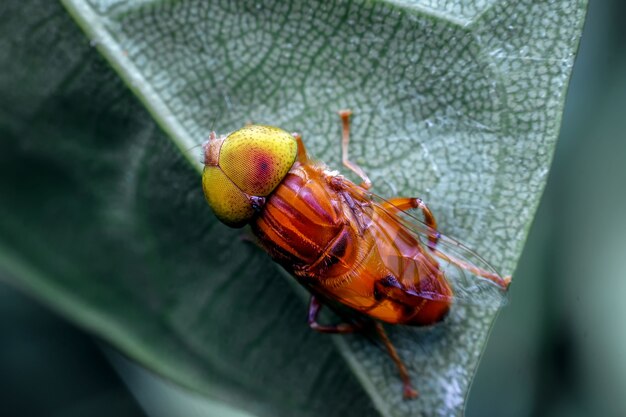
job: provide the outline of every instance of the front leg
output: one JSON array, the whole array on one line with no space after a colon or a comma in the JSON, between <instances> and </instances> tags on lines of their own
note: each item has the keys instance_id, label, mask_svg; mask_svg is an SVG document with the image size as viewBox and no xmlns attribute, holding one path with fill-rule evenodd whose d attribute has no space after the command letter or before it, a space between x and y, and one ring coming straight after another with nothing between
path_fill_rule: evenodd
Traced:
<instances>
[{"instance_id":1,"label":"front leg","mask_svg":"<svg viewBox=\"0 0 626 417\"><path fill-rule=\"evenodd\" d=\"M362 180L360 186L366 189L371 188L372 182L360 166L349 160L348 153L348 149L350 138L350 117L352 114L352 110L345 109L338 112L342 122L342 164L359 176Z\"/></svg>"},{"instance_id":2,"label":"front leg","mask_svg":"<svg viewBox=\"0 0 626 417\"><path fill-rule=\"evenodd\" d=\"M293 132L292 135L295 139L297 143L297 161L302 162L300 163L305 163L308 161L308 157L306 149L303 142L301 134L297 133L298 132Z\"/></svg>"}]
</instances>

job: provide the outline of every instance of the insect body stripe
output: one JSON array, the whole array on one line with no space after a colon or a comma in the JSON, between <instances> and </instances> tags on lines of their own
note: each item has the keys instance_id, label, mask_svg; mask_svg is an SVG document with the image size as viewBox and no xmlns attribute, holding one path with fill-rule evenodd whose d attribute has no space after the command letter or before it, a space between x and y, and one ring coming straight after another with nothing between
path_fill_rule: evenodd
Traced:
<instances>
[{"instance_id":1,"label":"insect body stripe","mask_svg":"<svg viewBox=\"0 0 626 417\"><path fill-rule=\"evenodd\" d=\"M269 228L271 228L276 234L279 241L275 241L275 243L279 243L281 247L288 249L289 252L301 259L305 259L310 258L303 253L298 249L305 247L313 248L317 250L322 250L319 246L298 229L291 224L291 218L278 210L274 210L270 208L265 210L265 214L263 218Z\"/></svg>"}]
</instances>

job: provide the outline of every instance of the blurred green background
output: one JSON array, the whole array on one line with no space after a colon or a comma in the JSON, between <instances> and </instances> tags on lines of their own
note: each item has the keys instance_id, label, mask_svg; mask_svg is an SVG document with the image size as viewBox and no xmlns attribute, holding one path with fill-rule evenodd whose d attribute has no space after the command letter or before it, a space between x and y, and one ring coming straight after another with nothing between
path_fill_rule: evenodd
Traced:
<instances>
[{"instance_id":1,"label":"blurred green background","mask_svg":"<svg viewBox=\"0 0 626 417\"><path fill-rule=\"evenodd\" d=\"M468 401L466 416L625 416L626 412L626 333L622 322L626 315L623 298L626 294L626 109L626 29L623 24L626 2L614 0L591 2L567 100L561 134L547 188L516 275L509 302L496 322ZM1 285L0 290L0 409L22 416L151 416L172 415L184 401L187 415L202 415L202 403L167 391L168 386L133 367L112 353L103 353L100 343L13 289ZM228 416L230 411L222 410L218 415Z\"/></svg>"}]
</instances>

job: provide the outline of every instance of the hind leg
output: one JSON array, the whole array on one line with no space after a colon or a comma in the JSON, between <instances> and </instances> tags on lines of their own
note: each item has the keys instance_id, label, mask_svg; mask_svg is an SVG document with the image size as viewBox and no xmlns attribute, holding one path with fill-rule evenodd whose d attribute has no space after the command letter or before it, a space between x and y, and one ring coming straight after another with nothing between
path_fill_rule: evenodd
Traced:
<instances>
[{"instance_id":1,"label":"hind leg","mask_svg":"<svg viewBox=\"0 0 626 417\"><path fill-rule=\"evenodd\" d=\"M424 218L424 222L429 229L427 233L429 242L428 247L433 251L441 235L437 230L437 224L434 216L426 204L420 198L415 198L395 197L383 203L383 207L388 210L395 209L402 211L405 211L413 209L418 209L422 211Z\"/></svg>"},{"instance_id":2,"label":"hind leg","mask_svg":"<svg viewBox=\"0 0 626 417\"><path fill-rule=\"evenodd\" d=\"M420 209L423 213L425 225L429 227L426 233L428 236L428 247L436 256L476 275L490 280L503 289L507 289L511 281L511 276L502 277L496 273L481 268L471 263L458 258L450 254L442 252L435 247L442 235L437 231L437 224L433 214L423 201L418 198L411 198L395 197L383 203L383 207L388 210L393 210L406 211L412 209ZM459 245L457 250L466 250L463 246Z\"/></svg>"},{"instance_id":3,"label":"hind leg","mask_svg":"<svg viewBox=\"0 0 626 417\"><path fill-rule=\"evenodd\" d=\"M390 356L398 369L403 385L403 395L405 399L413 399L418 397L418 392L412 385L408 371L405 365L398 354L394 346L385 331L383 325L379 322L375 322L375 329L380 339L385 346Z\"/></svg>"},{"instance_id":4,"label":"hind leg","mask_svg":"<svg viewBox=\"0 0 626 417\"><path fill-rule=\"evenodd\" d=\"M498 274L494 272L486 270L468 262L446 253L444 253L435 248L433 251L435 255L442 259L455 265L462 269L466 270L475 275L488 279L503 290L507 290L511 282L511 276L502 277Z\"/></svg>"}]
</instances>

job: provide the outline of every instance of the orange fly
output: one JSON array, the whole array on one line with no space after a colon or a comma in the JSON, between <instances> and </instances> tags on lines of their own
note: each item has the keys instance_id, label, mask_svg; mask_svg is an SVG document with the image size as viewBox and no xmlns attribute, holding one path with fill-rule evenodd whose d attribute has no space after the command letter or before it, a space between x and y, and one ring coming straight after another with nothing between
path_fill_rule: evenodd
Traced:
<instances>
[{"instance_id":1,"label":"orange fly","mask_svg":"<svg viewBox=\"0 0 626 417\"><path fill-rule=\"evenodd\" d=\"M317 320L322 305L342 306L362 317L368 317L398 369L403 382L404 398L415 398L418 394L411 384L408 372L380 322L419 326L432 325L444 319L453 301L499 305L510 282L510 277L503 278L485 261L463 245L438 233L434 215L419 198L398 197L385 200L370 192L371 181L359 166L348 159L348 149L351 111L339 111L342 122L342 163L362 179L358 186L321 163L309 158L300 135L269 126L250 125L220 138L213 132L204 146L203 188L207 201L219 219L233 228L250 224L261 246L301 284L311 293L308 322L312 329L326 333L347 333L363 330L362 320L351 320L335 325L320 324ZM409 213L413 208L422 212L421 220Z\"/></svg>"}]
</instances>

